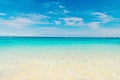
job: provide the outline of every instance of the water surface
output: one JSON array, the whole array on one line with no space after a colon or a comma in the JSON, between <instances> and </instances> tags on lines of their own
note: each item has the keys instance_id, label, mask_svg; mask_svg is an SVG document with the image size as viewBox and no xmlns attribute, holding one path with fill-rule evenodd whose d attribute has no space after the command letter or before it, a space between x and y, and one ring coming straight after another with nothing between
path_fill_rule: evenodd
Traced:
<instances>
[{"instance_id":1,"label":"water surface","mask_svg":"<svg viewBox=\"0 0 120 80\"><path fill-rule=\"evenodd\" d=\"M0 79L3 80L53 80L120 80L120 62L119 64L120 58L120 38L49 38L29 37L0 37Z\"/></svg>"}]
</instances>

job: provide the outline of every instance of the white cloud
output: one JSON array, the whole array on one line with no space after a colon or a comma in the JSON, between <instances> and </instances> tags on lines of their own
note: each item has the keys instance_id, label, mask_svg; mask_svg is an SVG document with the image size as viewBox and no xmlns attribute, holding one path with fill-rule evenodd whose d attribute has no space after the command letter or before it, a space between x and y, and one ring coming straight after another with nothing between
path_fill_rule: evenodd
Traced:
<instances>
[{"instance_id":1,"label":"white cloud","mask_svg":"<svg viewBox=\"0 0 120 80\"><path fill-rule=\"evenodd\" d=\"M36 24L51 24L49 21L50 17L46 15L40 14L36 14L38 13L34 14L36 13L26 14L22 13L24 14L20 14L21 17L25 17L30 19L36 22Z\"/></svg>"},{"instance_id":2,"label":"white cloud","mask_svg":"<svg viewBox=\"0 0 120 80\"><path fill-rule=\"evenodd\" d=\"M33 35L29 33L25 33L19 32L21 33L11 32L0 32L0 36L33 36Z\"/></svg>"},{"instance_id":3,"label":"white cloud","mask_svg":"<svg viewBox=\"0 0 120 80\"><path fill-rule=\"evenodd\" d=\"M0 24L5 26L19 28L29 26L30 26L30 25L35 23L36 22L28 18L20 17L15 17L17 18L9 19L10 20L4 19L0 19Z\"/></svg>"},{"instance_id":4,"label":"white cloud","mask_svg":"<svg viewBox=\"0 0 120 80\"><path fill-rule=\"evenodd\" d=\"M60 8L64 8L62 9L66 8L62 5L57 6Z\"/></svg>"},{"instance_id":5,"label":"white cloud","mask_svg":"<svg viewBox=\"0 0 120 80\"><path fill-rule=\"evenodd\" d=\"M62 5L58 5L61 10L61 12L63 12L65 14L69 14L71 11L70 12L67 8L66 10L66 7Z\"/></svg>"},{"instance_id":6,"label":"white cloud","mask_svg":"<svg viewBox=\"0 0 120 80\"><path fill-rule=\"evenodd\" d=\"M18 14L22 17L27 17L34 20L37 20L46 19L50 17L42 14L31 13L31 14L20 13L22 14Z\"/></svg>"},{"instance_id":7,"label":"white cloud","mask_svg":"<svg viewBox=\"0 0 120 80\"><path fill-rule=\"evenodd\" d=\"M48 11L48 14L55 14L55 15L59 13L52 11Z\"/></svg>"},{"instance_id":8,"label":"white cloud","mask_svg":"<svg viewBox=\"0 0 120 80\"><path fill-rule=\"evenodd\" d=\"M72 11L70 11L66 9L62 9L62 10L50 11L48 11L48 14L59 15L65 15L70 13Z\"/></svg>"},{"instance_id":9,"label":"white cloud","mask_svg":"<svg viewBox=\"0 0 120 80\"><path fill-rule=\"evenodd\" d=\"M82 18L74 17L70 17L62 19L65 21L65 25L70 26L83 26L84 25L83 20Z\"/></svg>"},{"instance_id":10,"label":"white cloud","mask_svg":"<svg viewBox=\"0 0 120 80\"><path fill-rule=\"evenodd\" d=\"M55 20L54 22L56 25L60 25L61 23L61 21Z\"/></svg>"},{"instance_id":11,"label":"white cloud","mask_svg":"<svg viewBox=\"0 0 120 80\"><path fill-rule=\"evenodd\" d=\"M40 14L25 14L21 13L23 14L19 14L15 16L11 16L7 18L9 19L3 18L1 18L0 21L0 25L6 26L10 27L21 28L29 26L36 24L50 24L47 19L48 19L48 16L47 16Z\"/></svg>"},{"instance_id":12,"label":"white cloud","mask_svg":"<svg viewBox=\"0 0 120 80\"><path fill-rule=\"evenodd\" d=\"M93 29L91 30L92 29L82 30L78 28L79 29L76 29L72 30L74 29L69 29L69 30L57 27L41 27L43 28L38 28L40 29L35 32L38 32L33 35L38 36L45 36L43 37L47 36L52 37L50 36L59 37L61 36L64 37L62 36L67 37L112 37L112 36L116 37L120 37L119 33L120 35L120 29L113 29L105 28L101 28L94 30Z\"/></svg>"},{"instance_id":13,"label":"white cloud","mask_svg":"<svg viewBox=\"0 0 120 80\"><path fill-rule=\"evenodd\" d=\"M0 12L0 16L6 16L8 14Z\"/></svg>"},{"instance_id":14,"label":"white cloud","mask_svg":"<svg viewBox=\"0 0 120 80\"><path fill-rule=\"evenodd\" d=\"M92 29L96 29L101 28L101 25L105 25L103 24L111 22L118 19L114 18L111 16L101 12L94 12L91 14L97 17L97 21L90 21L84 25L86 25L86 26L91 28Z\"/></svg>"},{"instance_id":15,"label":"white cloud","mask_svg":"<svg viewBox=\"0 0 120 80\"><path fill-rule=\"evenodd\" d=\"M65 15L70 13L72 11L70 11L64 6L59 2L47 2L43 4L43 7L46 8L47 12L48 10L48 14L59 15Z\"/></svg>"},{"instance_id":16,"label":"white cloud","mask_svg":"<svg viewBox=\"0 0 120 80\"><path fill-rule=\"evenodd\" d=\"M63 12L64 14L68 14L72 11L66 10L68 9L63 9Z\"/></svg>"},{"instance_id":17,"label":"white cloud","mask_svg":"<svg viewBox=\"0 0 120 80\"><path fill-rule=\"evenodd\" d=\"M88 22L90 23L86 23L86 27L87 26L93 29L97 29L100 28L100 22Z\"/></svg>"},{"instance_id":18,"label":"white cloud","mask_svg":"<svg viewBox=\"0 0 120 80\"><path fill-rule=\"evenodd\" d=\"M116 19L114 18L113 17L101 12L94 12L93 15L97 16L98 20L100 20L102 24L103 23L107 23Z\"/></svg>"},{"instance_id":19,"label":"white cloud","mask_svg":"<svg viewBox=\"0 0 120 80\"><path fill-rule=\"evenodd\" d=\"M85 21L83 21L83 18L80 18L80 17L57 17L55 16L56 18L50 17L50 16L47 16L42 14L32 13L31 14L19 13L19 14L17 14L16 16L7 16L7 18L3 18L2 17L0 18L0 27L2 27L2 26L5 27L5 28L3 28L1 29L2 32L0 32L0 35L5 36L6 35L6 36L10 36L11 35L11 36L95 36L96 37L96 36L103 36L104 37L104 36L119 36L120 33L120 30L119 29L117 30L117 29L108 29L101 27L102 25L104 25L105 23L109 23L110 21L113 21L115 18L113 18L112 16L107 15L103 13L100 13L100 12L95 12L92 14L97 17L98 20L97 21L95 20L95 21L89 21L89 22L85 22ZM85 29L83 30L83 28L82 29L75 27L74 31L73 29L70 30L70 29L69 30L64 28L61 28L61 27L56 27L56 26L61 25L61 26L83 26ZM35 25L41 25L42 24L43 27L40 26L40 27L36 27L36 28L30 29L30 28L25 28L25 29L22 29L22 30L16 29L16 28L23 28L28 26L31 26L34 25L35 26ZM59 5L59 7L60 9L64 10L65 7L61 5ZM49 27L45 27L44 24L50 24L53 23L52 25L49 26ZM5 29L7 25L7 27L13 27L13 28L8 28L7 30ZM7 31L10 31L8 29L10 29L11 30L11 32L7 32ZM23 32L18 32L18 31L22 31L23 30ZM55 26L55 27L50 27L50 26ZM6 15L2 14L2 15L6 16ZM18 31L14 31L14 30L18 30ZM2 29L4 29L3 31ZM29 31L27 32L27 30ZM6 31L6 33L4 31ZM51 21L51 22L48 22ZM35 29L33 30L33 29ZM64 14L64 13L63 13ZM50 20L49 19L50 19ZM47 26L48 26L48 25ZM86 28L85 28L86 27ZM15 29L14 28L15 28ZM13 32L12 31L13 31Z\"/></svg>"},{"instance_id":20,"label":"white cloud","mask_svg":"<svg viewBox=\"0 0 120 80\"><path fill-rule=\"evenodd\" d=\"M120 37L120 29L116 29L104 28L99 28L99 29L91 31L88 31L89 36L100 37Z\"/></svg>"}]
</instances>

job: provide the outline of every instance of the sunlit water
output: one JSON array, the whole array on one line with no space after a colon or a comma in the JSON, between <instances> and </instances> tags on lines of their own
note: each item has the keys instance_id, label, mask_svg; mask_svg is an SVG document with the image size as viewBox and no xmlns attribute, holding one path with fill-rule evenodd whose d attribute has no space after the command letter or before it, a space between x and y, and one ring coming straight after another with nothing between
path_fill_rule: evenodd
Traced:
<instances>
[{"instance_id":1,"label":"sunlit water","mask_svg":"<svg viewBox=\"0 0 120 80\"><path fill-rule=\"evenodd\" d=\"M1 37L0 40L0 80L120 80L120 39L116 38L66 38L18 38L12 37L14 38L6 37Z\"/></svg>"}]
</instances>

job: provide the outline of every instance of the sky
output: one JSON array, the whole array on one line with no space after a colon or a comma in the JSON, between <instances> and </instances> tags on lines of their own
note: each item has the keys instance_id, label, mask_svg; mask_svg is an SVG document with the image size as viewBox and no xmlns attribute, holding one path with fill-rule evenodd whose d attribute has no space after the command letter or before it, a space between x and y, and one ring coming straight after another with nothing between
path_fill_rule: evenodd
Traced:
<instances>
[{"instance_id":1,"label":"sky","mask_svg":"<svg viewBox=\"0 0 120 80\"><path fill-rule=\"evenodd\" d=\"M0 36L30 36L49 37L120 37L120 0L0 0Z\"/></svg>"}]
</instances>

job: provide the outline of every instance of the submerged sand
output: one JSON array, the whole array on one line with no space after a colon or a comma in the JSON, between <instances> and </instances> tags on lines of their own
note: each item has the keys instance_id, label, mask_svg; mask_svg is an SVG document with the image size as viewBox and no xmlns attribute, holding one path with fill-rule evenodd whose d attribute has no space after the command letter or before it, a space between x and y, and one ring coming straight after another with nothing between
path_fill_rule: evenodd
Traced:
<instances>
[{"instance_id":1,"label":"submerged sand","mask_svg":"<svg viewBox=\"0 0 120 80\"><path fill-rule=\"evenodd\" d=\"M115 46L93 45L87 46L87 47L82 45L81 47L74 45L76 46L71 47L67 46L63 47L64 46L58 47L60 46L49 47L51 46L45 47L47 46L37 47L33 46L33 47L9 47L1 48L0 51L0 80L120 80L120 56L119 52L120 47L116 45Z\"/></svg>"},{"instance_id":2,"label":"submerged sand","mask_svg":"<svg viewBox=\"0 0 120 80\"><path fill-rule=\"evenodd\" d=\"M0 70L0 80L120 80L120 65L119 60L120 62L120 57L117 55L106 56L98 55L100 56L90 57L85 58L85 56L81 56L81 59L79 56L79 59L66 58L66 59L61 57L61 59L57 58L59 59L52 58L52 57L47 60L45 59L36 59L34 58L21 60L11 61L4 61L4 63L1 63Z\"/></svg>"}]
</instances>

